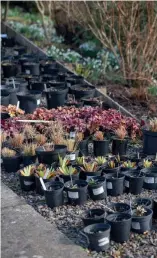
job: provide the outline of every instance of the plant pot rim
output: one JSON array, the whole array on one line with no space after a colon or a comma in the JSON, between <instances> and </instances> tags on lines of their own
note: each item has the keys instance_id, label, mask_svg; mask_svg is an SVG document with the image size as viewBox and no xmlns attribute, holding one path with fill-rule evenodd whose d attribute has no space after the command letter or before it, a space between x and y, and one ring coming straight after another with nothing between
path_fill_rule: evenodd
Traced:
<instances>
[{"instance_id":1,"label":"plant pot rim","mask_svg":"<svg viewBox=\"0 0 157 258\"><path fill-rule=\"evenodd\" d=\"M134 219L138 219L136 218L140 219L144 218L152 214L154 212L149 208L145 207L143 208L147 211L146 215L140 216L139 216L132 214L132 218Z\"/></svg>"},{"instance_id":2,"label":"plant pot rim","mask_svg":"<svg viewBox=\"0 0 157 258\"><path fill-rule=\"evenodd\" d=\"M96 220L102 217L104 216L102 215L106 215L106 211L102 208L93 208L88 210L87 210L83 212L81 216L83 216L80 218L85 219L92 220ZM101 215L97 215L97 217L89 217L87 216L91 213L89 212L97 212L95 211L100 211L101 213Z\"/></svg>"},{"instance_id":3,"label":"plant pot rim","mask_svg":"<svg viewBox=\"0 0 157 258\"><path fill-rule=\"evenodd\" d=\"M111 227L108 223L96 223L94 224L93 224L86 226L83 230L85 234L88 233L86 234L96 235L94 236L99 236L105 232L105 231L109 231L110 233ZM99 233L100 232L92 233L91 234L91 229L94 228L98 228L96 227L101 228L99 229L103 231Z\"/></svg>"},{"instance_id":4,"label":"plant pot rim","mask_svg":"<svg viewBox=\"0 0 157 258\"><path fill-rule=\"evenodd\" d=\"M118 223L123 223L123 222L131 220L132 218L131 214L127 213L111 213L113 214L109 214L106 216L106 220L115 224ZM124 219L121 221L113 221L112 218L116 216L122 216L123 217L124 215Z\"/></svg>"},{"instance_id":5,"label":"plant pot rim","mask_svg":"<svg viewBox=\"0 0 157 258\"><path fill-rule=\"evenodd\" d=\"M68 181L64 183L64 187L68 190L74 191L73 190L75 191L78 190L87 186L89 184L84 180L79 179L77 180L73 180L73 182L74 184L78 182L79 183L85 184L82 186L80 186L76 188L71 188L66 185L71 184L71 181Z\"/></svg>"}]
</instances>

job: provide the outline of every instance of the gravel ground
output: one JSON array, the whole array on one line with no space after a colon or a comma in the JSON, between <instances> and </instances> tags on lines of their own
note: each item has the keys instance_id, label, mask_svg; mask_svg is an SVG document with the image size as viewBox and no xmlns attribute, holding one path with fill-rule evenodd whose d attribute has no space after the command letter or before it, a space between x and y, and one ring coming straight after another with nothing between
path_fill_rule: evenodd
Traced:
<instances>
[{"instance_id":1,"label":"gravel ground","mask_svg":"<svg viewBox=\"0 0 157 258\"><path fill-rule=\"evenodd\" d=\"M95 258L108 257L119 258L123 257L128 258L134 258L132 257L141 258L157 258L157 221L153 221L153 230L150 232L142 235L131 233L130 239L127 243L119 244L111 241L111 246L107 252L102 252L98 253L94 251L87 250L88 246L86 239L82 233L83 226L81 218L81 214L86 210L96 207L101 207L106 204L106 202L114 201L123 202L123 201L128 202L130 196L133 200L136 196L124 194L118 197L107 197L107 200L98 201L94 201L88 200L86 204L82 206L76 206L74 207L66 204L61 207L55 208L52 210L46 206L44 197L39 195L34 192L22 192L20 188L18 177L15 173L5 173L3 169L1 174L3 182L19 195L24 197L27 203L31 205L43 216L51 223L55 223L59 229L65 234L74 242L82 247L87 252ZM138 196L145 197L153 197L156 191L150 191L145 190Z\"/></svg>"}]
</instances>

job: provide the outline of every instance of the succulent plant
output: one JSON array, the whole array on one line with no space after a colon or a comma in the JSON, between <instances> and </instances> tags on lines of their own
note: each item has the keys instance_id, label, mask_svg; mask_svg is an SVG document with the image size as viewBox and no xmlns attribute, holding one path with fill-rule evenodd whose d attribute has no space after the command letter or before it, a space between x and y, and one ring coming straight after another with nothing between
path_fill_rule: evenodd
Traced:
<instances>
[{"instance_id":1,"label":"succulent plant","mask_svg":"<svg viewBox=\"0 0 157 258\"><path fill-rule=\"evenodd\" d=\"M136 166L136 162L126 161L122 163L122 167L127 168L135 168Z\"/></svg>"},{"instance_id":2,"label":"succulent plant","mask_svg":"<svg viewBox=\"0 0 157 258\"><path fill-rule=\"evenodd\" d=\"M12 157L16 156L17 152L16 154L16 151L10 149L5 147L6 148L3 148L1 152L2 152L2 156L5 157Z\"/></svg>"},{"instance_id":3,"label":"succulent plant","mask_svg":"<svg viewBox=\"0 0 157 258\"><path fill-rule=\"evenodd\" d=\"M109 160L107 164L108 166L108 167L112 169L116 167L116 165L115 161L111 160L110 161Z\"/></svg>"},{"instance_id":4,"label":"succulent plant","mask_svg":"<svg viewBox=\"0 0 157 258\"><path fill-rule=\"evenodd\" d=\"M81 167L82 171L87 172L96 172L97 171L99 166L98 165L96 161L90 162L88 162L84 161L82 166Z\"/></svg>"},{"instance_id":5,"label":"succulent plant","mask_svg":"<svg viewBox=\"0 0 157 258\"><path fill-rule=\"evenodd\" d=\"M38 176L43 178L44 179L49 179L55 176L56 176L56 172L55 171L52 167L48 168L45 164L40 164L36 166L35 169L35 174L39 175Z\"/></svg>"},{"instance_id":6,"label":"succulent plant","mask_svg":"<svg viewBox=\"0 0 157 258\"><path fill-rule=\"evenodd\" d=\"M80 157L77 157L76 159L76 163L79 165L83 165L85 158L84 156Z\"/></svg>"},{"instance_id":7,"label":"succulent plant","mask_svg":"<svg viewBox=\"0 0 157 258\"><path fill-rule=\"evenodd\" d=\"M101 166L102 165L107 162L107 159L106 158L102 156L99 156L95 158L95 160L97 163L97 164Z\"/></svg>"},{"instance_id":8,"label":"succulent plant","mask_svg":"<svg viewBox=\"0 0 157 258\"><path fill-rule=\"evenodd\" d=\"M30 165L26 167L24 167L24 168L20 170L20 174L23 176L29 176L33 175L35 170L35 166L34 165Z\"/></svg>"},{"instance_id":9,"label":"succulent plant","mask_svg":"<svg viewBox=\"0 0 157 258\"><path fill-rule=\"evenodd\" d=\"M144 168L148 168L152 167L153 164L152 161L147 160L149 159L144 159L143 162L143 166Z\"/></svg>"},{"instance_id":10,"label":"succulent plant","mask_svg":"<svg viewBox=\"0 0 157 258\"><path fill-rule=\"evenodd\" d=\"M75 167L64 165L66 166L59 167L57 171L59 175L63 174L64 175L72 175L77 173L77 169Z\"/></svg>"}]
</instances>

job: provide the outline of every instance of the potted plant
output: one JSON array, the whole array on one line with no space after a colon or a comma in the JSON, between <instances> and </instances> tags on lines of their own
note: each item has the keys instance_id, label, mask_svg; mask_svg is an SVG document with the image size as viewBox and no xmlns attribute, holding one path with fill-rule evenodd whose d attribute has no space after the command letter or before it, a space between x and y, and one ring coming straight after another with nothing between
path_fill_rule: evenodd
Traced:
<instances>
[{"instance_id":1,"label":"potted plant","mask_svg":"<svg viewBox=\"0 0 157 258\"><path fill-rule=\"evenodd\" d=\"M70 91L74 96L75 94L75 98L77 99L80 99L84 97L94 97L95 93L95 87L87 84L77 84L70 87Z\"/></svg>"},{"instance_id":2,"label":"potted plant","mask_svg":"<svg viewBox=\"0 0 157 258\"><path fill-rule=\"evenodd\" d=\"M32 143L28 143L28 144L23 145L22 156L24 166L27 166L31 164L35 163L36 159L36 153L35 151L37 147L37 144Z\"/></svg>"},{"instance_id":3,"label":"potted plant","mask_svg":"<svg viewBox=\"0 0 157 258\"><path fill-rule=\"evenodd\" d=\"M65 144L67 147L67 153L66 155L67 159L71 160L69 161L74 161L78 155L79 150L78 152L77 149L78 151L78 146L79 142L78 142L77 138L73 139L69 138L71 139L67 139L65 140Z\"/></svg>"},{"instance_id":4,"label":"potted plant","mask_svg":"<svg viewBox=\"0 0 157 258\"><path fill-rule=\"evenodd\" d=\"M106 179L105 177L97 176L96 177L90 178L88 182L88 189L89 195L92 200L101 200L106 198L107 191L106 188Z\"/></svg>"},{"instance_id":5,"label":"potted plant","mask_svg":"<svg viewBox=\"0 0 157 258\"><path fill-rule=\"evenodd\" d=\"M107 194L113 196L117 196L123 194L124 186L124 175L120 173L109 173L105 175L107 184Z\"/></svg>"},{"instance_id":6,"label":"potted plant","mask_svg":"<svg viewBox=\"0 0 157 258\"><path fill-rule=\"evenodd\" d=\"M97 156L104 156L109 153L109 140L105 139L104 134L103 132L99 131L97 131L96 133L95 131L93 145L94 151L94 155Z\"/></svg>"},{"instance_id":7,"label":"potted plant","mask_svg":"<svg viewBox=\"0 0 157 258\"><path fill-rule=\"evenodd\" d=\"M102 251L106 251L109 247L110 243L110 232L111 228L109 224L103 223L97 223L95 224L91 224L84 228L84 232L87 236L89 241L89 246L87 247L91 250L94 250L98 252Z\"/></svg>"},{"instance_id":8,"label":"potted plant","mask_svg":"<svg viewBox=\"0 0 157 258\"><path fill-rule=\"evenodd\" d=\"M16 76L18 72L18 69L17 64L9 61L3 61L2 64L3 74L4 78L8 78Z\"/></svg>"},{"instance_id":9,"label":"potted plant","mask_svg":"<svg viewBox=\"0 0 157 258\"><path fill-rule=\"evenodd\" d=\"M37 137L37 132L34 126L30 125L31 124L26 124L23 129L23 133L25 140L24 142L27 143L33 143L35 140L36 135Z\"/></svg>"},{"instance_id":10,"label":"potted plant","mask_svg":"<svg viewBox=\"0 0 157 258\"><path fill-rule=\"evenodd\" d=\"M56 108L64 105L67 93L68 93L68 89L66 87L64 88L51 88L44 90L44 94L46 95L47 105L48 109Z\"/></svg>"},{"instance_id":11,"label":"potted plant","mask_svg":"<svg viewBox=\"0 0 157 258\"><path fill-rule=\"evenodd\" d=\"M42 134L37 134L35 137L35 141L39 147L40 146L41 146L46 144L47 140L46 136Z\"/></svg>"},{"instance_id":12,"label":"potted plant","mask_svg":"<svg viewBox=\"0 0 157 258\"><path fill-rule=\"evenodd\" d=\"M77 169L75 168L77 167L70 166L72 165L68 166L69 162L69 161L65 156L64 160L63 158L59 156L59 168L57 169L57 173L62 179L63 177L64 182L66 182L70 180L72 177L72 180L77 180L79 178L79 174Z\"/></svg>"},{"instance_id":13,"label":"potted plant","mask_svg":"<svg viewBox=\"0 0 157 258\"><path fill-rule=\"evenodd\" d=\"M142 234L147 231L150 231L152 227L152 214L153 214L152 210L142 206L137 206L137 207L134 211L133 209L132 219L132 223L131 228L132 226L132 231L137 232L135 233L140 233Z\"/></svg>"},{"instance_id":14,"label":"potted plant","mask_svg":"<svg viewBox=\"0 0 157 258\"><path fill-rule=\"evenodd\" d=\"M130 236L131 228L131 224L132 218L130 214L124 213L119 213L121 214L114 213L116 214L111 214L106 217L107 222L110 224L111 228L111 240L116 241L114 242L122 243L128 241Z\"/></svg>"},{"instance_id":15,"label":"potted plant","mask_svg":"<svg viewBox=\"0 0 157 258\"><path fill-rule=\"evenodd\" d=\"M112 145L112 153L115 155L119 154L120 156L125 155L126 155L127 146L127 142L129 142L125 138L127 134L127 133L126 129L124 125L120 125L118 129L114 131L116 136L117 137L113 138Z\"/></svg>"},{"instance_id":16,"label":"potted plant","mask_svg":"<svg viewBox=\"0 0 157 258\"><path fill-rule=\"evenodd\" d=\"M145 189L154 190L152 189L157 190L157 167L153 167L153 162L145 159L143 162L143 166L146 167L142 169L141 172L142 173L145 175L143 187Z\"/></svg>"},{"instance_id":17,"label":"potted plant","mask_svg":"<svg viewBox=\"0 0 157 258\"><path fill-rule=\"evenodd\" d=\"M143 152L148 155L155 155L157 152L157 118L153 118L155 119L151 119L146 126L146 127L143 131Z\"/></svg>"},{"instance_id":18,"label":"potted plant","mask_svg":"<svg viewBox=\"0 0 157 258\"><path fill-rule=\"evenodd\" d=\"M52 166L50 167L46 166L48 165L43 164L39 164L35 166L35 171L34 171L36 186L36 193L41 194L39 195L43 195L44 194L44 190L43 190L40 180L40 176L43 179L44 183L51 182L49 181L53 179L54 177L55 179L56 174L55 170Z\"/></svg>"},{"instance_id":19,"label":"potted plant","mask_svg":"<svg viewBox=\"0 0 157 258\"><path fill-rule=\"evenodd\" d=\"M122 162L121 165L121 171L126 172L131 171L135 171L137 168L136 162L133 162L129 160Z\"/></svg>"},{"instance_id":20,"label":"potted plant","mask_svg":"<svg viewBox=\"0 0 157 258\"><path fill-rule=\"evenodd\" d=\"M34 165L30 165L28 166L27 166L20 170L18 172L21 188L22 190L27 191L31 191L35 189L35 182L34 171L35 167Z\"/></svg>"},{"instance_id":21,"label":"potted plant","mask_svg":"<svg viewBox=\"0 0 157 258\"><path fill-rule=\"evenodd\" d=\"M11 147L16 150L21 151L23 145L24 139L24 134L22 133L13 133L13 135L14 136L10 137L8 142Z\"/></svg>"},{"instance_id":22,"label":"potted plant","mask_svg":"<svg viewBox=\"0 0 157 258\"><path fill-rule=\"evenodd\" d=\"M27 62L22 64L22 72L28 75L31 75L29 74L38 76L40 75L39 64L40 63L34 62L29 61Z\"/></svg>"},{"instance_id":23,"label":"potted plant","mask_svg":"<svg viewBox=\"0 0 157 258\"><path fill-rule=\"evenodd\" d=\"M152 199L148 198L136 198L133 203L133 207L137 208L137 206L141 206L151 209L153 208L153 203Z\"/></svg>"},{"instance_id":24,"label":"potted plant","mask_svg":"<svg viewBox=\"0 0 157 258\"><path fill-rule=\"evenodd\" d=\"M96 176L100 176L102 172L101 168L100 170L99 167L96 161L89 161L89 162L84 160L83 165L79 168L81 168L80 177L82 179L87 180L87 183L90 179L91 178L92 178Z\"/></svg>"},{"instance_id":25,"label":"potted plant","mask_svg":"<svg viewBox=\"0 0 157 258\"><path fill-rule=\"evenodd\" d=\"M97 161L98 166L105 167L107 163L107 159L105 157L101 156L97 156L95 159L96 163Z\"/></svg>"},{"instance_id":26,"label":"potted plant","mask_svg":"<svg viewBox=\"0 0 157 258\"><path fill-rule=\"evenodd\" d=\"M44 192L46 203L48 207L52 208L60 206L64 204L64 197L63 193L64 185L62 182L56 181L52 181L45 183L46 189L45 191L44 189Z\"/></svg>"},{"instance_id":27,"label":"potted plant","mask_svg":"<svg viewBox=\"0 0 157 258\"><path fill-rule=\"evenodd\" d=\"M109 160L107 163L105 168L103 168L103 174L106 173L104 174L109 173L117 173L120 169L119 163L118 162L113 160Z\"/></svg>"},{"instance_id":28,"label":"potted plant","mask_svg":"<svg viewBox=\"0 0 157 258\"><path fill-rule=\"evenodd\" d=\"M41 93L40 91L30 91L28 92L18 92L17 94L17 98L20 103L20 108L26 112L24 113L33 113L36 108L40 105Z\"/></svg>"},{"instance_id":29,"label":"potted plant","mask_svg":"<svg viewBox=\"0 0 157 258\"><path fill-rule=\"evenodd\" d=\"M127 188L128 192L129 192L136 195L141 193L144 181L145 175L139 171L130 171L125 174L125 187Z\"/></svg>"},{"instance_id":30,"label":"potted plant","mask_svg":"<svg viewBox=\"0 0 157 258\"><path fill-rule=\"evenodd\" d=\"M18 171L20 167L21 157L19 153L14 150L10 149L6 147L4 147L1 152L2 156L3 164L4 167L6 172L16 172Z\"/></svg>"},{"instance_id":31,"label":"potted plant","mask_svg":"<svg viewBox=\"0 0 157 258\"><path fill-rule=\"evenodd\" d=\"M67 191L68 202L69 204L76 205L83 205L87 200L87 187L88 185L86 181L82 180L75 180L73 181L71 177L71 180L66 182L64 185L65 189L66 193Z\"/></svg>"},{"instance_id":32,"label":"potted plant","mask_svg":"<svg viewBox=\"0 0 157 258\"><path fill-rule=\"evenodd\" d=\"M115 214L124 213L131 214L131 208L129 204L121 202L117 203L115 202L111 202L105 207L107 210L108 214L110 214L117 213Z\"/></svg>"},{"instance_id":33,"label":"potted plant","mask_svg":"<svg viewBox=\"0 0 157 258\"><path fill-rule=\"evenodd\" d=\"M106 213L104 209L98 208L96 209L91 209L84 212L81 217L83 221L85 227L86 226L93 224L101 223L105 223L105 221Z\"/></svg>"}]
</instances>

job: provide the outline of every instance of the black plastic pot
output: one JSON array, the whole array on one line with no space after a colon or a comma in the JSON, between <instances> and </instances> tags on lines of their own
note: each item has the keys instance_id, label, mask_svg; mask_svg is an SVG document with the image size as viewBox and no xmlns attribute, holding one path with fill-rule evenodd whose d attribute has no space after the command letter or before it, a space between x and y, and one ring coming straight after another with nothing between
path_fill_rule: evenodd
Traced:
<instances>
[{"instance_id":1,"label":"black plastic pot","mask_svg":"<svg viewBox=\"0 0 157 258\"><path fill-rule=\"evenodd\" d=\"M153 213L151 209L145 208L146 212L143 216L140 216L132 215L132 223L131 228L132 226L132 231L136 232L137 233L141 233L141 234L147 231L150 231L152 227L152 215Z\"/></svg>"},{"instance_id":2,"label":"black plastic pot","mask_svg":"<svg viewBox=\"0 0 157 258\"><path fill-rule=\"evenodd\" d=\"M106 178L104 177L99 176L92 178L98 182L95 184L93 184L95 183L91 184L88 182L88 189L89 195L92 200L100 200L105 199L107 195L106 184Z\"/></svg>"},{"instance_id":3,"label":"black plastic pot","mask_svg":"<svg viewBox=\"0 0 157 258\"><path fill-rule=\"evenodd\" d=\"M45 85L47 85L43 82L35 81L33 81L29 83L29 90L33 90L42 92L45 88L44 84Z\"/></svg>"},{"instance_id":4,"label":"black plastic pot","mask_svg":"<svg viewBox=\"0 0 157 258\"><path fill-rule=\"evenodd\" d=\"M9 94L9 104L13 105L17 105L17 100L18 102L16 94L18 92L18 88L16 87L14 88L13 84L11 85L12 84L9 85L1 86L1 89L5 89Z\"/></svg>"},{"instance_id":5,"label":"black plastic pot","mask_svg":"<svg viewBox=\"0 0 157 258\"><path fill-rule=\"evenodd\" d=\"M19 62L22 67L24 64L25 63L32 62L30 63L34 62L33 63L37 61L35 57L33 57L33 55L28 56L30 55L26 56L21 56L23 57L19 58Z\"/></svg>"},{"instance_id":6,"label":"black plastic pot","mask_svg":"<svg viewBox=\"0 0 157 258\"><path fill-rule=\"evenodd\" d=\"M157 132L147 131L149 130L144 130L143 133L143 152L148 155L155 155L157 152Z\"/></svg>"},{"instance_id":7,"label":"black plastic pot","mask_svg":"<svg viewBox=\"0 0 157 258\"><path fill-rule=\"evenodd\" d=\"M157 198L153 200L153 218L156 219L157 219Z\"/></svg>"},{"instance_id":8,"label":"black plastic pot","mask_svg":"<svg viewBox=\"0 0 157 258\"><path fill-rule=\"evenodd\" d=\"M53 151L44 151L43 147L39 147L36 149L36 153L38 158L39 163L42 163L50 165L54 162L58 162L59 160L59 155L63 158L64 158L66 154L67 148L65 145L55 145Z\"/></svg>"},{"instance_id":9,"label":"black plastic pot","mask_svg":"<svg viewBox=\"0 0 157 258\"><path fill-rule=\"evenodd\" d=\"M83 213L85 214L82 215L82 219L85 227L86 226L93 224L100 223L104 223L105 221L106 213L104 209L100 209L101 208L97 209L91 209Z\"/></svg>"},{"instance_id":10,"label":"black plastic pot","mask_svg":"<svg viewBox=\"0 0 157 258\"><path fill-rule=\"evenodd\" d=\"M86 181L82 180L75 180L77 181L73 181L73 185L77 184L78 188L71 188L67 186L71 185L71 181L69 181L64 184L65 188L66 193L67 191L68 202L69 204L76 205L83 205L87 200L87 187L88 185Z\"/></svg>"},{"instance_id":11,"label":"black plastic pot","mask_svg":"<svg viewBox=\"0 0 157 258\"><path fill-rule=\"evenodd\" d=\"M13 157L3 157L2 155L3 165L4 167L6 172L17 172L19 170L21 161L21 156L19 155L17 155Z\"/></svg>"},{"instance_id":12,"label":"black plastic pot","mask_svg":"<svg viewBox=\"0 0 157 258\"><path fill-rule=\"evenodd\" d=\"M33 113L34 111L39 105L40 104L41 92L37 91L31 91L27 92L21 92L17 93L17 97L20 102L20 108L26 112L24 113Z\"/></svg>"},{"instance_id":13,"label":"black plastic pot","mask_svg":"<svg viewBox=\"0 0 157 258\"><path fill-rule=\"evenodd\" d=\"M109 167L103 168L102 174L115 173L119 172L120 171L120 167L118 166L114 168L107 168Z\"/></svg>"},{"instance_id":14,"label":"black plastic pot","mask_svg":"<svg viewBox=\"0 0 157 258\"><path fill-rule=\"evenodd\" d=\"M23 64L22 65L22 72L28 75L32 74L30 75L35 75L39 76L40 74L39 63L31 62L27 62Z\"/></svg>"},{"instance_id":15,"label":"black plastic pot","mask_svg":"<svg viewBox=\"0 0 157 258\"><path fill-rule=\"evenodd\" d=\"M57 68L48 68L45 73L48 74L55 76L55 77L59 75L57 74L61 71Z\"/></svg>"},{"instance_id":16,"label":"black plastic pot","mask_svg":"<svg viewBox=\"0 0 157 258\"><path fill-rule=\"evenodd\" d=\"M81 170L80 173L80 179L86 180L87 182L92 178L96 177L97 176L101 176L102 171L100 170L99 170L95 172L89 172L91 171L85 172Z\"/></svg>"},{"instance_id":17,"label":"black plastic pot","mask_svg":"<svg viewBox=\"0 0 157 258\"><path fill-rule=\"evenodd\" d=\"M48 86L49 88L53 87L57 89L65 89L66 87L65 82L63 82L51 80L51 81L48 82Z\"/></svg>"},{"instance_id":18,"label":"black plastic pot","mask_svg":"<svg viewBox=\"0 0 157 258\"><path fill-rule=\"evenodd\" d=\"M153 203L152 199L148 198L136 198L134 201L134 205L137 206L142 206L146 208L152 209L153 207Z\"/></svg>"},{"instance_id":19,"label":"black plastic pot","mask_svg":"<svg viewBox=\"0 0 157 258\"><path fill-rule=\"evenodd\" d=\"M5 47L13 47L15 44L15 39L14 38L4 37L6 38L2 38L2 46Z\"/></svg>"},{"instance_id":20,"label":"black plastic pot","mask_svg":"<svg viewBox=\"0 0 157 258\"><path fill-rule=\"evenodd\" d=\"M141 170L142 174L143 172L145 176L144 181L143 187L144 189L153 190L157 190L157 167L154 167L150 168L146 168Z\"/></svg>"},{"instance_id":21,"label":"black plastic pot","mask_svg":"<svg viewBox=\"0 0 157 258\"><path fill-rule=\"evenodd\" d=\"M112 154L117 155L119 154L120 156L122 155L126 155L127 147L128 140L127 142L127 140L113 139L112 144Z\"/></svg>"},{"instance_id":22,"label":"black plastic pot","mask_svg":"<svg viewBox=\"0 0 157 258\"><path fill-rule=\"evenodd\" d=\"M83 76L73 75L75 74L71 75L70 76L66 78L66 83L68 88L69 86L69 92L72 93L71 90L71 88L70 87L74 85L76 85L83 82L84 80Z\"/></svg>"},{"instance_id":23,"label":"black plastic pot","mask_svg":"<svg viewBox=\"0 0 157 258\"><path fill-rule=\"evenodd\" d=\"M3 74L4 78L7 78L16 76L18 72L18 68L16 64L15 63L11 63L7 62L6 63L2 63Z\"/></svg>"},{"instance_id":24,"label":"black plastic pot","mask_svg":"<svg viewBox=\"0 0 157 258\"><path fill-rule=\"evenodd\" d=\"M28 81L27 83L24 79L18 78L14 78L15 87L18 89L18 92L23 92L21 91L26 92L28 91L27 87L28 85ZM10 87L11 86L13 85L13 80L12 79L8 81L8 78L6 81L6 85Z\"/></svg>"},{"instance_id":25,"label":"black plastic pot","mask_svg":"<svg viewBox=\"0 0 157 258\"><path fill-rule=\"evenodd\" d=\"M28 176L22 176L19 171L19 177L21 188L22 190L27 191L31 191L35 190L35 179L34 175Z\"/></svg>"},{"instance_id":26,"label":"black plastic pot","mask_svg":"<svg viewBox=\"0 0 157 258\"><path fill-rule=\"evenodd\" d=\"M124 184L128 191L131 193L136 195L141 193L142 191L143 184L144 180L144 174L142 173L139 172L141 171L137 171L135 172L129 172L126 174L125 175L125 180Z\"/></svg>"},{"instance_id":27,"label":"black plastic pot","mask_svg":"<svg viewBox=\"0 0 157 258\"><path fill-rule=\"evenodd\" d=\"M10 115L6 112L1 112L1 116L0 114L1 118L1 120L4 120L10 118Z\"/></svg>"},{"instance_id":28,"label":"black plastic pot","mask_svg":"<svg viewBox=\"0 0 157 258\"><path fill-rule=\"evenodd\" d=\"M98 141L94 140L93 142L94 154L96 156L104 156L108 154L109 152L109 140Z\"/></svg>"},{"instance_id":29,"label":"black plastic pot","mask_svg":"<svg viewBox=\"0 0 157 258\"><path fill-rule=\"evenodd\" d=\"M56 108L60 106L63 106L65 102L66 96L68 91L69 90L65 88L65 89L51 90L44 91L45 95L46 95L47 105L48 109Z\"/></svg>"},{"instance_id":30,"label":"black plastic pot","mask_svg":"<svg viewBox=\"0 0 157 258\"><path fill-rule=\"evenodd\" d=\"M42 80L43 82L47 82L51 81L59 79L58 78L56 74L56 76L54 75L49 74L46 74L42 75Z\"/></svg>"},{"instance_id":31,"label":"black plastic pot","mask_svg":"<svg viewBox=\"0 0 157 258\"><path fill-rule=\"evenodd\" d=\"M19 47L14 47L13 52L14 55L17 56L24 54L26 52L26 48L22 46L17 46Z\"/></svg>"},{"instance_id":32,"label":"black plastic pot","mask_svg":"<svg viewBox=\"0 0 157 258\"><path fill-rule=\"evenodd\" d=\"M122 243L128 241L130 236L131 227L131 223L132 219L130 214L122 213L118 214L111 214L106 217L107 222L110 224L111 228L111 240L116 241L114 242Z\"/></svg>"},{"instance_id":33,"label":"black plastic pot","mask_svg":"<svg viewBox=\"0 0 157 258\"><path fill-rule=\"evenodd\" d=\"M77 99L80 99L84 97L89 97L93 98L95 94L95 87L87 84L76 84L78 85L74 85L70 87L70 93L74 95L75 95L76 100Z\"/></svg>"},{"instance_id":34,"label":"black plastic pot","mask_svg":"<svg viewBox=\"0 0 157 258\"><path fill-rule=\"evenodd\" d=\"M84 139L86 140L83 140L80 142L78 146L80 155L83 156L88 156L88 139Z\"/></svg>"},{"instance_id":35,"label":"black plastic pot","mask_svg":"<svg viewBox=\"0 0 157 258\"><path fill-rule=\"evenodd\" d=\"M49 73L53 75L58 74L59 70L59 67L58 69L55 61L49 61L51 62L47 61L49 62L46 61L46 63L41 62L40 66L40 70L42 74L46 74L47 73L48 74Z\"/></svg>"},{"instance_id":36,"label":"black plastic pot","mask_svg":"<svg viewBox=\"0 0 157 258\"><path fill-rule=\"evenodd\" d=\"M124 175L119 173L118 174L118 175L114 173L110 173L112 174L108 174L106 175L107 187L107 194L113 196L117 196L123 194L124 184Z\"/></svg>"},{"instance_id":37,"label":"black plastic pot","mask_svg":"<svg viewBox=\"0 0 157 258\"><path fill-rule=\"evenodd\" d=\"M37 156L36 155L34 156L28 156L22 155L22 160L24 167L29 165L35 163Z\"/></svg>"},{"instance_id":38,"label":"black plastic pot","mask_svg":"<svg viewBox=\"0 0 157 258\"><path fill-rule=\"evenodd\" d=\"M88 226L84 228L84 232L88 238L89 242L89 246L88 247L90 250L94 250L98 252L107 250L109 248L110 242L110 232L111 228L109 224L101 223L96 224L88 225Z\"/></svg>"},{"instance_id":39,"label":"black plastic pot","mask_svg":"<svg viewBox=\"0 0 157 258\"><path fill-rule=\"evenodd\" d=\"M44 191L41 184L39 177L36 175L35 176L36 189L36 193L40 195L44 195ZM44 183L48 183L49 182L53 180L51 179L43 179Z\"/></svg>"},{"instance_id":40,"label":"black plastic pot","mask_svg":"<svg viewBox=\"0 0 157 258\"><path fill-rule=\"evenodd\" d=\"M53 181L49 182L45 184L47 189L46 192L44 189L45 200L46 198L46 203L48 207L52 208L60 206L64 204L64 197L63 193L64 185L62 182L56 181Z\"/></svg>"},{"instance_id":41,"label":"black plastic pot","mask_svg":"<svg viewBox=\"0 0 157 258\"><path fill-rule=\"evenodd\" d=\"M126 213L131 215L131 210L130 205L129 205L125 203L117 203L111 202L107 205L107 207L110 208L110 209L108 209L105 210L109 213L107 214L111 214L115 213L117 214L122 213ZM110 210L111 209L113 210L115 212L113 212Z\"/></svg>"},{"instance_id":42,"label":"black plastic pot","mask_svg":"<svg viewBox=\"0 0 157 258\"><path fill-rule=\"evenodd\" d=\"M0 102L1 100L1 105L6 106L10 105L9 104L10 96L9 92L2 92L1 90Z\"/></svg>"},{"instance_id":43,"label":"black plastic pot","mask_svg":"<svg viewBox=\"0 0 157 258\"><path fill-rule=\"evenodd\" d=\"M65 174L61 175L60 174L60 178L62 178L64 182L65 183L71 180L71 178L72 176L72 180L75 181L79 179L79 173L78 173L71 175L71 176L70 178L70 175L63 175Z\"/></svg>"}]
</instances>

